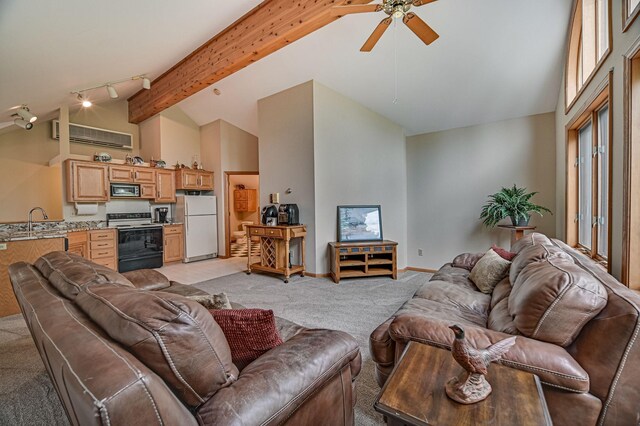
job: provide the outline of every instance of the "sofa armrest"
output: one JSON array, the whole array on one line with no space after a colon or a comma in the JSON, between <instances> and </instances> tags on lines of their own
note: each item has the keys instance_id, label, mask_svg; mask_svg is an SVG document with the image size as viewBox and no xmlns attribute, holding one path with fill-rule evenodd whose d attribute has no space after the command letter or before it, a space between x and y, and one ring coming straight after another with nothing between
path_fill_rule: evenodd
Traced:
<instances>
[{"instance_id":1,"label":"sofa armrest","mask_svg":"<svg viewBox=\"0 0 640 426\"><path fill-rule=\"evenodd\" d=\"M557 345L540 341L522 336L517 336L516 343L503 357L499 362L504 365L538 375L543 383L568 391L580 393L588 392L590 388L589 375L571 355L563 348ZM450 320L429 317L418 314L401 314L396 317L389 327L390 336L397 342L405 343L409 341L415 341L450 350L454 336L449 328L454 322ZM459 323L464 328L467 341L476 348L485 348L512 335L468 324Z\"/></svg>"},{"instance_id":2,"label":"sofa armrest","mask_svg":"<svg viewBox=\"0 0 640 426\"><path fill-rule=\"evenodd\" d=\"M471 271L477 262L483 257L485 253L462 253L454 258L450 265L453 267L462 268Z\"/></svg>"},{"instance_id":3,"label":"sofa armrest","mask_svg":"<svg viewBox=\"0 0 640 426\"><path fill-rule=\"evenodd\" d=\"M234 424L240 418L243 424L280 424L298 410L302 405L311 401L315 394L320 393L322 388L338 375L346 371L353 378L360 372L361 357L358 345L354 338L344 332L320 329L306 329L282 344L266 353L243 369L237 381L225 388L221 389L210 399L198 409L197 415L201 424ZM352 410L351 389L343 389L350 400L342 402ZM329 411L333 408L319 406L317 412L318 419L322 419L324 409Z\"/></svg>"},{"instance_id":4,"label":"sofa armrest","mask_svg":"<svg viewBox=\"0 0 640 426\"><path fill-rule=\"evenodd\" d=\"M169 287L170 283L168 279L162 274L154 270L148 269L142 269L121 273L126 278L137 288L143 290L160 290Z\"/></svg>"}]
</instances>

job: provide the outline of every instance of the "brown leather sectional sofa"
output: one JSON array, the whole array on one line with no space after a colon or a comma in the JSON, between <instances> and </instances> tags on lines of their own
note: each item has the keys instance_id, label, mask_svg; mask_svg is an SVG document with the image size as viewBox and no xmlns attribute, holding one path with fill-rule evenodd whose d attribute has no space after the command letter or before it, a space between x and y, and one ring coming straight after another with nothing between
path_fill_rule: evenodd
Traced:
<instances>
[{"instance_id":1,"label":"brown leather sectional sofa","mask_svg":"<svg viewBox=\"0 0 640 426\"><path fill-rule=\"evenodd\" d=\"M54 252L41 257L34 265L18 263L11 266L9 272L16 296L37 347L71 423L75 425L159 424L170 425L240 425L311 424L350 425L354 423L353 407L356 401L352 381L360 372L361 358L357 342L345 332L318 329L311 330L278 318L277 324L284 343L263 355L240 371L232 364L229 346L221 330L207 310L182 296L202 292L192 287L171 282L155 271L136 271L122 275L77 256L62 252Z\"/></svg>"},{"instance_id":2,"label":"brown leather sectional sofa","mask_svg":"<svg viewBox=\"0 0 640 426\"><path fill-rule=\"evenodd\" d=\"M409 340L449 349L453 336L448 326L456 323L464 328L468 339L478 347L485 347L512 335L519 335L513 348L505 355L502 364L536 374L540 378L553 422L557 425L640 425L640 296L622 285L590 259L558 240L551 240L541 234L534 233L523 238L512 247L512 251L518 253L512 262L509 275L489 294L482 294L468 278L470 270L482 254L464 254L445 265L387 321L379 326L370 336L370 349L375 362L378 384L383 385Z\"/></svg>"}]
</instances>

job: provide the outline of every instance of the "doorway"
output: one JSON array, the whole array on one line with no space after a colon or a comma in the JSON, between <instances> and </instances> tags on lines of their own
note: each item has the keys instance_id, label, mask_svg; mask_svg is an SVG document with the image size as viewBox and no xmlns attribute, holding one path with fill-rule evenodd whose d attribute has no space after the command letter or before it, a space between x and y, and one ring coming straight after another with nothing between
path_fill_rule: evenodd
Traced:
<instances>
[{"instance_id":1,"label":"doorway","mask_svg":"<svg viewBox=\"0 0 640 426\"><path fill-rule=\"evenodd\" d=\"M260 224L259 176L259 172L225 172L226 185L225 186L225 232L226 252L228 257L247 257L247 241L245 226L251 224ZM256 256L259 255L259 244L252 244L252 255Z\"/></svg>"}]
</instances>

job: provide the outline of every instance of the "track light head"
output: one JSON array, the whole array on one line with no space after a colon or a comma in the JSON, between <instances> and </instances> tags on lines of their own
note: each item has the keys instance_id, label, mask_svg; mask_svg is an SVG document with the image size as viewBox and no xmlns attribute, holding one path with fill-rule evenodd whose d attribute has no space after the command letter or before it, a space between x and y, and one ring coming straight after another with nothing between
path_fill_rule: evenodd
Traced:
<instances>
[{"instance_id":1,"label":"track light head","mask_svg":"<svg viewBox=\"0 0 640 426\"><path fill-rule=\"evenodd\" d=\"M14 120L14 124L26 130L29 130L33 128L33 123L25 120L21 118L17 118Z\"/></svg>"},{"instance_id":2,"label":"track light head","mask_svg":"<svg viewBox=\"0 0 640 426\"><path fill-rule=\"evenodd\" d=\"M116 99L118 98L118 94L116 90L112 85L108 84L106 87L109 95L111 99Z\"/></svg>"},{"instance_id":3,"label":"track light head","mask_svg":"<svg viewBox=\"0 0 640 426\"><path fill-rule=\"evenodd\" d=\"M151 84L150 80L146 77L143 77L142 80L142 87L147 90L148 90L151 88Z\"/></svg>"},{"instance_id":4,"label":"track light head","mask_svg":"<svg viewBox=\"0 0 640 426\"><path fill-rule=\"evenodd\" d=\"M92 106L92 102L83 96L82 94L78 93L77 96L78 101L80 101L83 107L87 108Z\"/></svg>"},{"instance_id":5,"label":"track light head","mask_svg":"<svg viewBox=\"0 0 640 426\"><path fill-rule=\"evenodd\" d=\"M16 112L17 115L21 118L27 122L32 123L36 121L38 117L31 113L29 109L26 105L22 105Z\"/></svg>"}]
</instances>

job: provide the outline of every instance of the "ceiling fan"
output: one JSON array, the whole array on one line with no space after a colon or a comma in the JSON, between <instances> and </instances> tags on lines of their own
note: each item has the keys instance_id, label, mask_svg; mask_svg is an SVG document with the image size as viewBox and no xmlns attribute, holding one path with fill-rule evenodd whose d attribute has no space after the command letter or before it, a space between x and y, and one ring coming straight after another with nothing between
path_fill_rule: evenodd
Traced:
<instances>
[{"instance_id":1,"label":"ceiling fan","mask_svg":"<svg viewBox=\"0 0 640 426\"><path fill-rule=\"evenodd\" d=\"M360 50L364 52L370 52L390 25L394 18L402 18L404 24L426 44L429 45L440 36L419 17L412 12L408 12L413 7L418 7L438 0L383 0L382 4L347 5L335 6L331 9L331 16L342 16L353 13L376 12L382 11L389 16L381 21L364 44Z\"/></svg>"}]
</instances>

